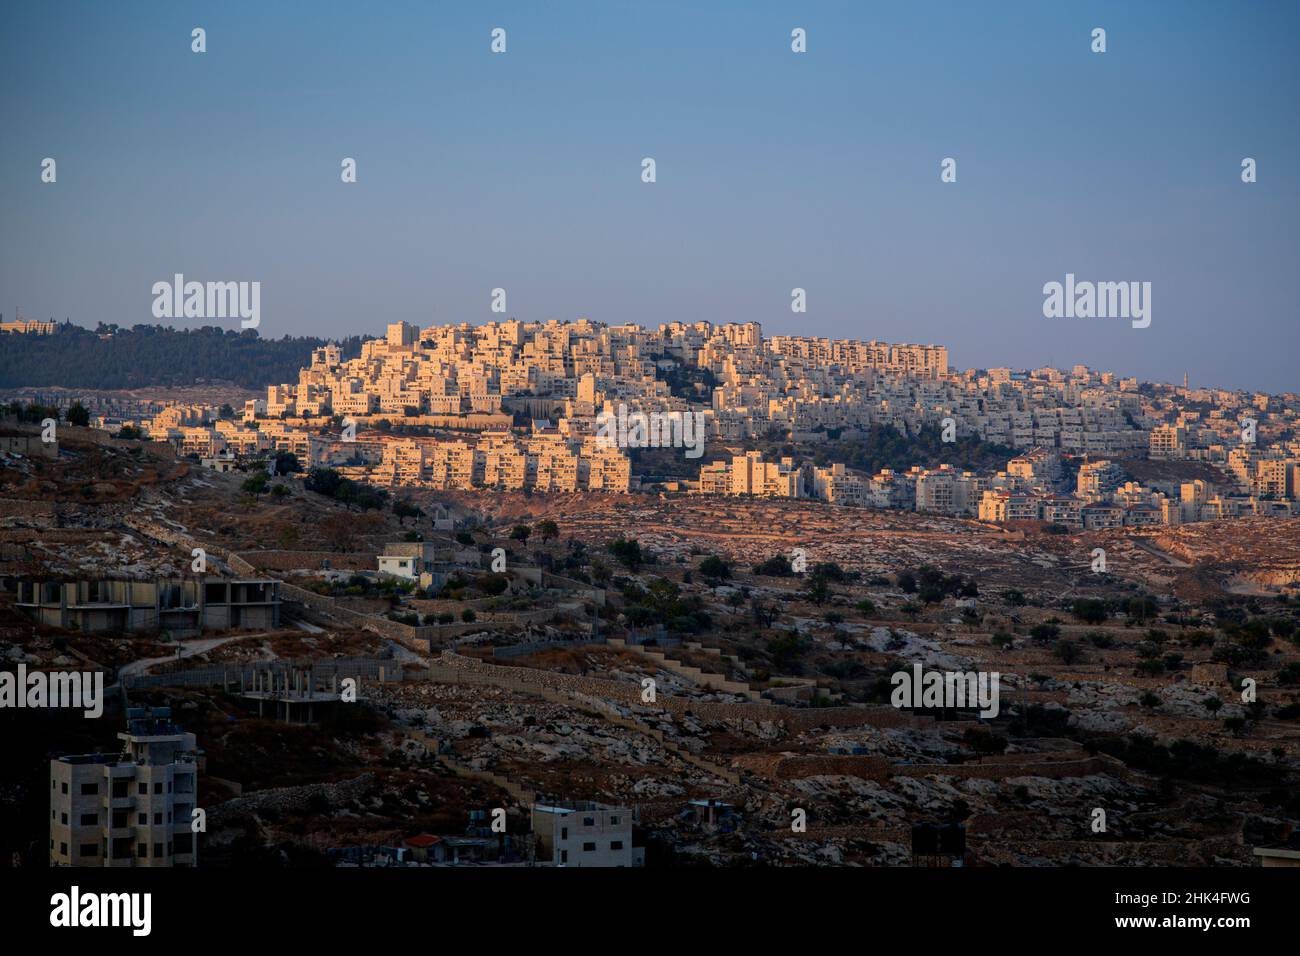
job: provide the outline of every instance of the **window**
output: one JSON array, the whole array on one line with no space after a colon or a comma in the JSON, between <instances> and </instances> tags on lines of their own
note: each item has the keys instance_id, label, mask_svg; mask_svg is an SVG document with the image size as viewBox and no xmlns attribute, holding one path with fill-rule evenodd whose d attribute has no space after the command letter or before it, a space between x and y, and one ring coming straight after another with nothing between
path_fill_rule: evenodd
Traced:
<instances>
[{"instance_id":1,"label":"window","mask_svg":"<svg viewBox=\"0 0 1300 956\"><path fill-rule=\"evenodd\" d=\"M128 811L124 810L116 810L112 812L112 826L114 829L127 827L129 823Z\"/></svg>"},{"instance_id":2,"label":"window","mask_svg":"<svg viewBox=\"0 0 1300 956\"><path fill-rule=\"evenodd\" d=\"M584 842L583 847L584 852L594 852L596 849L596 842Z\"/></svg>"},{"instance_id":3,"label":"window","mask_svg":"<svg viewBox=\"0 0 1300 956\"><path fill-rule=\"evenodd\" d=\"M62 794L68 794L69 790L68 784L66 781L62 782L61 789Z\"/></svg>"},{"instance_id":4,"label":"window","mask_svg":"<svg viewBox=\"0 0 1300 956\"><path fill-rule=\"evenodd\" d=\"M162 782L160 781L154 783L154 794L159 795L163 793L162 786Z\"/></svg>"},{"instance_id":5,"label":"window","mask_svg":"<svg viewBox=\"0 0 1300 956\"><path fill-rule=\"evenodd\" d=\"M80 826L93 826L98 824L98 813L83 813L80 817Z\"/></svg>"},{"instance_id":6,"label":"window","mask_svg":"<svg viewBox=\"0 0 1300 956\"><path fill-rule=\"evenodd\" d=\"M157 826L162 825L162 812L154 812L154 825Z\"/></svg>"},{"instance_id":7,"label":"window","mask_svg":"<svg viewBox=\"0 0 1300 956\"><path fill-rule=\"evenodd\" d=\"M610 825L619 825L619 816L610 816Z\"/></svg>"},{"instance_id":8,"label":"window","mask_svg":"<svg viewBox=\"0 0 1300 956\"><path fill-rule=\"evenodd\" d=\"M147 858L148 852L148 847L147 843L142 842L137 844L137 857L142 859Z\"/></svg>"},{"instance_id":9,"label":"window","mask_svg":"<svg viewBox=\"0 0 1300 956\"><path fill-rule=\"evenodd\" d=\"M112 782L112 795L114 799L126 798L129 794L128 793L129 782L126 780L117 780Z\"/></svg>"},{"instance_id":10,"label":"window","mask_svg":"<svg viewBox=\"0 0 1300 956\"><path fill-rule=\"evenodd\" d=\"M60 814L60 822L63 826L68 824L68 815L65 811Z\"/></svg>"},{"instance_id":11,"label":"window","mask_svg":"<svg viewBox=\"0 0 1300 956\"><path fill-rule=\"evenodd\" d=\"M568 850L561 850L561 863L567 863L568 859Z\"/></svg>"},{"instance_id":12,"label":"window","mask_svg":"<svg viewBox=\"0 0 1300 956\"><path fill-rule=\"evenodd\" d=\"M138 795L148 795L148 785L144 782L140 782L137 787L137 791Z\"/></svg>"},{"instance_id":13,"label":"window","mask_svg":"<svg viewBox=\"0 0 1300 956\"><path fill-rule=\"evenodd\" d=\"M623 841L611 841L610 845L610 849L615 851L623 849Z\"/></svg>"},{"instance_id":14,"label":"window","mask_svg":"<svg viewBox=\"0 0 1300 956\"><path fill-rule=\"evenodd\" d=\"M97 843L87 843L80 846L80 855L83 857L97 857L98 855L99 848Z\"/></svg>"},{"instance_id":15,"label":"window","mask_svg":"<svg viewBox=\"0 0 1300 956\"><path fill-rule=\"evenodd\" d=\"M59 854L62 856L66 856L68 852L67 844L65 842L61 842L59 846Z\"/></svg>"},{"instance_id":16,"label":"window","mask_svg":"<svg viewBox=\"0 0 1300 956\"><path fill-rule=\"evenodd\" d=\"M82 783L80 790L81 795L98 795L98 783Z\"/></svg>"},{"instance_id":17,"label":"window","mask_svg":"<svg viewBox=\"0 0 1300 956\"><path fill-rule=\"evenodd\" d=\"M593 817L584 817L583 822L583 827L591 827L595 825L595 821Z\"/></svg>"},{"instance_id":18,"label":"window","mask_svg":"<svg viewBox=\"0 0 1300 956\"><path fill-rule=\"evenodd\" d=\"M167 786L167 791L169 794L172 793L172 789L173 785L171 781L168 781Z\"/></svg>"},{"instance_id":19,"label":"window","mask_svg":"<svg viewBox=\"0 0 1300 956\"><path fill-rule=\"evenodd\" d=\"M568 840L568 829L569 828L565 827L561 829L561 840Z\"/></svg>"},{"instance_id":20,"label":"window","mask_svg":"<svg viewBox=\"0 0 1300 956\"><path fill-rule=\"evenodd\" d=\"M192 835L188 833L182 833L176 835L174 843L176 852L182 854L187 854L192 852Z\"/></svg>"},{"instance_id":21,"label":"window","mask_svg":"<svg viewBox=\"0 0 1300 956\"><path fill-rule=\"evenodd\" d=\"M162 858L163 854L163 842L154 842L154 859Z\"/></svg>"},{"instance_id":22,"label":"window","mask_svg":"<svg viewBox=\"0 0 1300 956\"><path fill-rule=\"evenodd\" d=\"M147 813L138 813L137 818L137 824L140 826L146 826L148 822L148 817Z\"/></svg>"}]
</instances>

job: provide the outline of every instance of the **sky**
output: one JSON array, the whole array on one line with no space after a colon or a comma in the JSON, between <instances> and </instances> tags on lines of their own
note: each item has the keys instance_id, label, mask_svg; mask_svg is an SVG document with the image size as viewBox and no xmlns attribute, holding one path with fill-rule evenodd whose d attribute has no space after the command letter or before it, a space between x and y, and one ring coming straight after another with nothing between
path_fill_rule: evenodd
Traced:
<instances>
[{"instance_id":1,"label":"sky","mask_svg":"<svg viewBox=\"0 0 1300 956\"><path fill-rule=\"evenodd\" d=\"M0 5L0 313L90 325L154 323L152 285L182 272L189 281L260 281L262 336L380 334L385 324L588 318L608 322L761 321L764 332L944 344L955 367L1091 366L1145 379L1271 391L1298 390L1300 3L1289 0L1090 2L576 2L84 2L5 0ZM1044 285L1076 280L1151 282L1151 325L1140 330L1124 319L1044 317ZM340 181L344 157L357 160L357 183ZM1242 158L1257 160L1257 182L1241 182ZM807 30L807 53L791 52L793 28ZM239 325L238 320L162 320L175 325ZM191 52L193 28L206 29L207 53ZM807 312L791 312L791 289L806 290ZM506 316L491 312L494 288L506 289ZM491 53L491 30L506 30L506 53ZM940 162L956 159L956 182L940 182ZM41 182L43 158L56 159L57 182ZM641 182L644 157L656 160L656 183ZM1092 52L1093 28L1106 29L1106 53Z\"/></svg>"}]
</instances>

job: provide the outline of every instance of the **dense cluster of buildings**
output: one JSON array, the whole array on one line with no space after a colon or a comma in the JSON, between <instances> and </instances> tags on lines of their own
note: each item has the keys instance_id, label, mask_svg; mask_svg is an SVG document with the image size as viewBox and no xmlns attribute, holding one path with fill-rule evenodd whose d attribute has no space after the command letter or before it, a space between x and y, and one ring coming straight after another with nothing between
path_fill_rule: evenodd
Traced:
<instances>
[{"instance_id":1,"label":"dense cluster of buildings","mask_svg":"<svg viewBox=\"0 0 1300 956\"><path fill-rule=\"evenodd\" d=\"M703 465L697 490L702 494L816 499L849 506L899 509L974 518L995 523L1038 521L1084 529L1178 524L1251 515L1282 518L1300 514L1300 454L1278 460L1286 469L1275 490L1263 491L1249 480L1234 481L1228 472L1220 483L1203 479L1157 478L1143 482L1132 480L1118 463L1107 459L1081 459L1074 488L1063 487L1063 461L1058 451L1039 448L1010 460L1005 470L985 475L944 465L928 469L915 466L906 472L883 469L872 475L853 471L840 464L819 466L785 457L776 462L766 461L758 451Z\"/></svg>"},{"instance_id":2,"label":"dense cluster of buildings","mask_svg":"<svg viewBox=\"0 0 1300 956\"><path fill-rule=\"evenodd\" d=\"M697 415L709 446L729 449L729 457L703 461L697 478L674 486L695 493L815 498L843 504L970 515L993 521L1040 520L1084 527L1179 522L1243 514L1293 514L1300 486L1300 398L1148 384L1089 369L950 369L945 347L763 334L759 324L668 323L653 329L588 321L525 323L512 320L481 325L389 326L384 338L365 341L360 356L345 361L337 345L317 349L296 383L274 385L232 417L205 406L169 406L139 425L152 436L221 468L241 458L291 451L304 466L326 465L371 483L439 488L626 492L639 489L625 445L599 439L598 421L617 407L655 415ZM931 428L1020 450L1003 472L979 475L949 467L859 474L841 465L818 466L729 448L770 439L807 443L862 438L872 426L889 426L906 436ZM1119 462L1145 459L1208 464L1223 480L1125 482ZM1061 462L1080 467L1077 488Z\"/></svg>"}]
</instances>

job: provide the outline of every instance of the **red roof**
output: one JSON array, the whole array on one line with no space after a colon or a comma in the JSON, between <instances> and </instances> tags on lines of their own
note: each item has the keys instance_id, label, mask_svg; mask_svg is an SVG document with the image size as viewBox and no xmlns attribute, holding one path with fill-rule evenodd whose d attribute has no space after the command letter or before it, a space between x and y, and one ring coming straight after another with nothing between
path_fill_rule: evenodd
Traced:
<instances>
[{"instance_id":1,"label":"red roof","mask_svg":"<svg viewBox=\"0 0 1300 956\"><path fill-rule=\"evenodd\" d=\"M442 838L436 835L424 834L420 834L413 837L408 838L404 841L406 846L414 848L426 848L442 842Z\"/></svg>"}]
</instances>

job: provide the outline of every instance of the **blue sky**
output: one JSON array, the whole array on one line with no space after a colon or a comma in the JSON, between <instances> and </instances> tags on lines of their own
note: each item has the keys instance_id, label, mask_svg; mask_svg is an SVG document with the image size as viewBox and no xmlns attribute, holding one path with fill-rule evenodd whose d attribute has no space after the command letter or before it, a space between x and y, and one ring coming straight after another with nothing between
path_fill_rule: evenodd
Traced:
<instances>
[{"instance_id":1,"label":"blue sky","mask_svg":"<svg viewBox=\"0 0 1300 956\"><path fill-rule=\"evenodd\" d=\"M1151 379L1270 390L1300 389L1297 290L1300 196L1297 186L1300 5L1294 2L994 3L556 2L544 3L76 3L6 0L0 14L0 312L79 322L151 323L152 284L182 271L189 279L261 281L262 335L379 333L386 322L491 321L490 290L506 288L510 315L525 320L586 317L607 321L762 321L765 331L946 344L958 366L1090 365ZM1044 318L1042 286L1070 272L1080 279L1152 282L1152 326L1135 330L1124 320ZM508 53L489 53L491 28L507 29ZM340 183L342 157L358 160L358 183ZM958 182L940 183L939 161L957 158ZM807 289L808 313L790 312L790 289ZM208 53L190 52L192 27L207 29ZM808 30L808 53L790 52L790 30ZM40 183L40 161L57 159L58 183ZM1240 161L1256 158L1260 181L1242 184ZM655 157L659 181L642 184L640 161ZM1107 29L1107 53L1090 52L1090 31Z\"/></svg>"}]
</instances>

